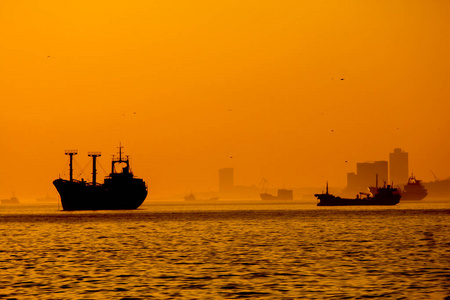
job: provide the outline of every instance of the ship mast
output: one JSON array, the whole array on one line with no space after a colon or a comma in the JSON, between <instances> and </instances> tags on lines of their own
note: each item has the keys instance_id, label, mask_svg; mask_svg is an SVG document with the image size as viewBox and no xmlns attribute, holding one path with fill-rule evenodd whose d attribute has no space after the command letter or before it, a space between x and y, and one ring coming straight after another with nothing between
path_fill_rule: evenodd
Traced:
<instances>
[{"instance_id":1,"label":"ship mast","mask_svg":"<svg viewBox=\"0 0 450 300\"><path fill-rule=\"evenodd\" d=\"M121 159L122 155L122 148L124 148L123 145L122 147L120 142L119 144L119 148L118 146L119 150L119 162L122 162L122 157Z\"/></svg>"},{"instance_id":2,"label":"ship mast","mask_svg":"<svg viewBox=\"0 0 450 300\"><path fill-rule=\"evenodd\" d=\"M93 184L95 187L96 183L96 172L97 174L96 165L96 158L100 156L101 156L101 152L88 152L88 156L92 157L93 159L93 174L92 172L93 178Z\"/></svg>"},{"instance_id":3,"label":"ship mast","mask_svg":"<svg viewBox=\"0 0 450 300\"><path fill-rule=\"evenodd\" d=\"M73 180L73 155L76 155L78 152L78 150L66 150L65 153L65 155L69 155L70 159L69 165L70 175L70 182L74 181Z\"/></svg>"}]
</instances>

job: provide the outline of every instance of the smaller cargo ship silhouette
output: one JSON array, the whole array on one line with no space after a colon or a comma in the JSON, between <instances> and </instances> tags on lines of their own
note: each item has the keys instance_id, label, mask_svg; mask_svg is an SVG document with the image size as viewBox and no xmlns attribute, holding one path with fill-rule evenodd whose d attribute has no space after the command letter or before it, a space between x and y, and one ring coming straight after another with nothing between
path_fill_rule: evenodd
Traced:
<instances>
[{"instance_id":1,"label":"smaller cargo ship silhouette","mask_svg":"<svg viewBox=\"0 0 450 300\"><path fill-rule=\"evenodd\" d=\"M413 175L408 179L408 183L404 186L403 192L401 193L402 197L402 200L421 200L425 198L428 194L427 189L422 185L421 180L417 180Z\"/></svg>"},{"instance_id":2,"label":"smaller cargo ship silhouette","mask_svg":"<svg viewBox=\"0 0 450 300\"><path fill-rule=\"evenodd\" d=\"M67 150L65 154L70 156L70 161L69 165L70 171L70 180L60 179L55 179L53 183L60 195L63 210L108 210L137 209L143 202L147 195L147 187L143 179L135 178L130 169L129 158L122 159L122 147L120 144L119 149L119 158L113 156L111 173L104 179L104 183L100 184L96 182L96 158L102 154L99 152L91 152L87 154L93 158L93 178L92 182L87 182L82 179L81 181L73 179L73 170L72 166L73 156L77 154L77 150ZM116 163L123 167L121 172L116 171Z\"/></svg>"},{"instance_id":3,"label":"smaller cargo ship silhouette","mask_svg":"<svg viewBox=\"0 0 450 300\"><path fill-rule=\"evenodd\" d=\"M385 184L384 186L377 189L376 195L372 195L368 193L360 193L354 198L343 198L333 195L328 192L328 182L326 188L326 193L318 194L313 195L318 198L319 202L318 202L317 206L355 206L378 205L395 205L399 203L401 196L397 189Z\"/></svg>"},{"instance_id":4,"label":"smaller cargo ship silhouette","mask_svg":"<svg viewBox=\"0 0 450 300\"><path fill-rule=\"evenodd\" d=\"M265 193L260 194L260 198L263 200L293 200L293 192L292 190L284 189L278 189L277 194L276 196L271 194Z\"/></svg>"},{"instance_id":5,"label":"smaller cargo ship silhouette","mask_svg":"<svg viewBox=\"0 0 450 300\"><path fill-rule=\"evenodd\" d=\"M220 198L218 197L212 197L208 199L197 199L195 195L192 193L191 193L183 198L185 199L183 200L188 201L216 201Z\"/></svg>"}]
</instances>

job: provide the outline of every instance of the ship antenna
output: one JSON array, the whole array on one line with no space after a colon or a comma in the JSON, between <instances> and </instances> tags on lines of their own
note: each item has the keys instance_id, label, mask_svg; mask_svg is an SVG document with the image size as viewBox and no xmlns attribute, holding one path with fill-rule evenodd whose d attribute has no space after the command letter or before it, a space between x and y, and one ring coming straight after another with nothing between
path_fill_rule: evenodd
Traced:
<instances>
[{"instance_id":1,"label":"ship antenna","mask_svg":"<svg viewBox=\"0 0 450 300\"><path fill-rule=\"evenodd\" d=\"M328 180L326 183L326 193L328 196Z\"/></svg>"},{"instance_id":2,"label":"ship antenna","mask_svg":"<svg viewBox=\"0 0 450 300\"><path fill-rule=\"evenodd\" d=\"M65 155L69 155L70 157L69 167L70 171L70 182L74 181L73 180L73 155L76 155L78 152L78 150L66 150L65 153Z\"/></svg>"},{"instance_id":3,"label":"ship antenna","mask_svg":"<svg viewBox=\"0 0 450 300\"><path fill-rule=\"evenodd\" d=\"M115 163L114 158L115 160L115 155L112 155L112 160L111 173L114 173L114 169L116 169L114 167Z\"/></svg>"},{"instance_id":4,"label":"ship antenna","mask_svg":"<svg viewBox=\"0 0 450 300\"><path fill-rule=\"evenodd\" d=\"M122 162L121 156L122 154L122 148L123 148L125 147L121 146L121 141L119 144L119 148L118 146L119 150L119 162Z\"/></svg>"}]
</instances>

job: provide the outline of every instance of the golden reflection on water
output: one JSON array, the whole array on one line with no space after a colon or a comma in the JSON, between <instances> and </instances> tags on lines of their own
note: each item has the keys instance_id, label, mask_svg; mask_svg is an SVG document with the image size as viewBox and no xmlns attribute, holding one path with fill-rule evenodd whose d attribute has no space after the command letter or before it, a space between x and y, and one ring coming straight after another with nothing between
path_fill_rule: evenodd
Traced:
<instances>
[{"instance_id":1,"label":"golden reflection on water","mask_svg":"<svg viewBox=\"0 0 450 300\"><path fill-rule=\"evenodd\" d=\"M321 299L379 297L414 299L442 299L449 295L450 257L450 221L447 209L320 209L302 206L259 206L260 210L237 205L230 209L208 209L208 205L187 207L173 205L171 209L148 206L138 211L103 212L59 212L49 208L35 212L15 210L1 212L0 247L0 298L85 299L150 299L202 299L260 298L265 299Z\"/></svg>"}]
</instances>

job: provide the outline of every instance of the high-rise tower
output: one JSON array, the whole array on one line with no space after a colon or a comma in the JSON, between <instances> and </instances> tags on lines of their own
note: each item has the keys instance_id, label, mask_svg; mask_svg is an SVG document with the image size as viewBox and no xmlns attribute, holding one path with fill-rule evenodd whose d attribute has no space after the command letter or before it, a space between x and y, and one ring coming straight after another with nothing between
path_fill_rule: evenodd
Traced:
<instances>
[{"instance_id":1,"label":"high-rise tower","mask_svg":"<svg viewBox=\"0 0 450 300\"><path fill-rule=\"evenodd\" d=\"M234 169L232 168L221 168L223 169L219 169L219 187L220 193L228 194L232 192L233 191L234 183Z\"/></svg>"},{"instance_id":2,"label":"high-rise tower","mask_svg":"<svg viewBox=\"0 0 450 300\"><path fill-rule=\"evenodd\" d=\"M409 173L408 168L408 153L403 151L399 148L395 148L393 153L389 153L389 168L390 182L393 182L394 185L398 185L405 184L408 182Z\"/></svg>"}]
</instances>

